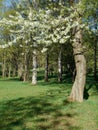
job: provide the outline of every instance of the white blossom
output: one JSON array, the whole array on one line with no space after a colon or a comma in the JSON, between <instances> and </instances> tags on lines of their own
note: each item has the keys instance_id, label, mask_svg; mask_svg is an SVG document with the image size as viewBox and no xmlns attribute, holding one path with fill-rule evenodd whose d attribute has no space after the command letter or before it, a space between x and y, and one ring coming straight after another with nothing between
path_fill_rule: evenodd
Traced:
<instances>
[{"instance_id":1,"label":"white blossom","mask_svg":"<svg viewBox=\"0 0 98 130\"><path fill-rule=\"evenodd\" d=\"M23 45L21 44L18 46L23 47Z\"/></svg>"},{"instance_id":2,"label":"white blossom","mask_svg":"<svg viewBox=\"0 0 98 130\"><path fill-rule=\"evenodd\" d=\"M62 45L65 41L62 37L59 42L60 42Z\"/></svg>"},{"instance_id":3,"label":"white blossom","mask_svg":"<svg viewBox=\"0 0 98 130\"><path fill-rule=\"evenodd\" d=\"M43 53L44 53L49 49L45 48L44 48L40 51Z\"/></svg>"}]
</instances>

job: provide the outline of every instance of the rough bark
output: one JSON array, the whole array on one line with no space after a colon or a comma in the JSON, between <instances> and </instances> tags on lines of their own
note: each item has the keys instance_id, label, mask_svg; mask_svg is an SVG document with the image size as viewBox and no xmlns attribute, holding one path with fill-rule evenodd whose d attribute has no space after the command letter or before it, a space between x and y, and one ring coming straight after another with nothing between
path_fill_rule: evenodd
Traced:
<instances>
[{"instance_id":1,"label":"rough bark","mask_svg":"<svg viewBox=\"0 0 98 130\"><path fill-rule=\"evenodd\" d=\"M85 60L82 44L82 32L80 28L78 26L75 31L75 40L73 44L73 49L75 62L76 68L76 75L74 83L72 89L69 99L72 101L76 101L81 102L83 101L83 96L85 84L86 78L86 58Z\"/></svg>"},{"instance_id":2,"label":"rough bark","mask_svg":"<svg viewBox=\"0 0 98 130\"><path fill-rule=\"evenodd\" d=\"M36 52L37 54L36 49L34 49L33 52L33 69L32 80L32 84L35 85L37 84L37 57Z\"/></svg>"},{"instance_id":3,"label":"rough bark","mask_svg":"<svg viewBox=\"0 0 98 130\"><path fill-rule=\"evenodd\" d=\"M49 59L49 55L47 50L45 57L45 82L48 82L48 71Z\"/></svg>"},{"instance_id":4,"label":"rough bark","mask_svg":"<svg viewBox=\"0 0 98 130\"><path fill-rule=\"evenodd\" d=\"M58 59L58 82L61 82L62 80L62 52L61 47L59 52Z\"/></svg>"}]
</instances>

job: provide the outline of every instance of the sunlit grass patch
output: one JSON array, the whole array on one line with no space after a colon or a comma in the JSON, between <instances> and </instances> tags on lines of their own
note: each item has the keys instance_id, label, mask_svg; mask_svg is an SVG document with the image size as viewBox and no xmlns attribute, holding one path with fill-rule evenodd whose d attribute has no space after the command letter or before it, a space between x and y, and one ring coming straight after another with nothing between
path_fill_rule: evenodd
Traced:
<instances>
[{"instance_id":1,"label":"sunlit grass patch","mask_svg":"<svg viewBox=\"0 0 98 130\"><path fill-rule=\"evenodd\" d=\"M39 81L37 86L32 86L30 82L23 83L18 80L19 79L15 80L1 79L0 84L0 129L3 130L83 130L87 129L92 130L97 130L98 126L98 96L91 93L89 96L88 100L84 100L84 102L82 103L72 102L68 102L67 99L70 93L71 89L71 83L66 82L62 83L53 82L44 83L43 81ZM92 88L93 89L88 91L90 92L94 91L96 90Z\"/></svg>"}]
</instances>

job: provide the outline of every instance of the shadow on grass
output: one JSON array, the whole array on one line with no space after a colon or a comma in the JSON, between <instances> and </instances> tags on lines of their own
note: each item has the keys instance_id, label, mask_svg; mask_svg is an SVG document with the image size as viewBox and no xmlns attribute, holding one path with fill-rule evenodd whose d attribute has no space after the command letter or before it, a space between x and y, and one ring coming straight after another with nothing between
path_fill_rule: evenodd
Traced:
<instances>
[{"instance_id":1,"label":"shadow on grass","mask_svg":"<svg viewBox=\"0 0 98 130\"><path fill-rule=\"evenodd\" d=\"M77 114L73 112L69 113L70 112L62 113L62 110L61 112L62 107L69 107L69 110L71 106L72 107L71 103L65 102L61 104L54 104L53 102L49 101L53 99L49 96L45 96L47 97L36 97L20 98L16 100L7 101L6 103L1 104L0 111L0 129L5 130L51 130L80 130L81 128L77 126L72 122L72 120Z\"/></svg>"},{"instance_id":2,"label":"shadow on grass","mask_svg":"<svg viewBox=\"0 0 98 130\"><path fill-rule=\"evenodd\" d=\"M1 78L0 81L15 81L13 82L18 81L19 81L21 80L17 77L12 77L10 78Z\"/></svg>"},{"instance_id":3,"label":"shadow on grass","mask_svg":"<svg viewBox=\"0 0 98 130\"><path fill-rule=\"evenodd\" d=\"M38 81L38 85L41 86L46 86L50 87L48 86L52 87L53 86L54 87L61 86L65 87L64 86L66 87L67 85L69 87L70 86L71 87L73 83L72 82L71 78L67 77L66 78L65 80L64 78L62 82L58 82L58 79L56 78L52 78L54 77L50 78L48 82L40 81Z\"/></svg>"},{"instance_id":4,"label":"shadow on grass","mask_svg":"<svg viewBox=\"0 0 98 130\"><path fill-rule=\"evenodd\" d=\"M88 76L87 78L87 82L86 86L84 90L84 99L88 99L89 97L89 91L91 88L94 95L97 94L98 94L98 81L95 81L93 76Z\"/></svg>"},{"instance_id":5,"label":"shadow on grass","mask_svg":"<svg viewBox=\"0 0 98 130\"><path fill-rule=\"evenodd\" d=\"M95 81L93 76L88 76L87 79L87 83L89 88L95 87L93 88L98 91L98 81Z\"/></svg>"}]
</instances>

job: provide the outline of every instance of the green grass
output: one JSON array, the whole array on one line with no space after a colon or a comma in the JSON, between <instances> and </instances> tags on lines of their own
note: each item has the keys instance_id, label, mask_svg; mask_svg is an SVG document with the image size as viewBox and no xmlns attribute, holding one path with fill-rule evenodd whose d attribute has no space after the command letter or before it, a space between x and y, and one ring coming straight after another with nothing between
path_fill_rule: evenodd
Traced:
<instances>
[{"instance_id":1,"label":"green grass","mask_svg":"<svg viewBox=\"0 0 98 130\"><path fill-rule=\"evenodd\" d=\"M87 85L89 96L88 100L84 100L84 102L82 103L71 103L67 102L67 98L70 93L72 84L70 80L71 79L66 79L64 83L60 84L55 81L54 79L47 83L45 83L42 81L38 82L38 86L32 86L30 82L25 82L27 83L20 82L17 78L13 79L0 79L0 130L98 130L98 83L93 81L89 77L87 81Z\"/></svg>"}]
</instances>

